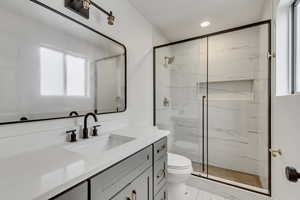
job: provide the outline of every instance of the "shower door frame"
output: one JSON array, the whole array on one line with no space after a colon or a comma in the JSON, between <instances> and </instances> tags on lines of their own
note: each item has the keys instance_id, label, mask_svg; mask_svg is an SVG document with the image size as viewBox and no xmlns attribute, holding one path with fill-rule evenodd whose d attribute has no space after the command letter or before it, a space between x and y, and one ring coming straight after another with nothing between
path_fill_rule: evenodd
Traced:
<instances>
[{"instance_id":1,"label":"shower door frame","mask_svg":"<svg viewBox=\"0 0 300 200\"><path fill-rule=\"evenodd\" d=\"M272 57L270 56L272 51L272 20L266 20L237 27L216 32L208 34L190 38L169 43L156 46L153 47L153 125L156 126L156 51L157 49L182 43L207 38L207 43L209 37L232 32L249 28L262 25L268 25L268 54L269 52L268 59L268 150L271 149L271 105L272 85L272 81L271 77L272 73ZM261 192L256 190L241 186L218 180L208 177L208 171L207 172L207 176L203 176L192 174L192 175L197 177L206 179L231 186L241 189L260 194L268 196L272 195L272 188L271 182L272 178L271 163L271 152L268 152L268 193ZM207 132L206 157L207 161L206 163L207 171L208 169L208 119L206 119L206 134ZM208 100L206 103L207 110L206 115L208 115ZM209 66L209 61L207 59L207 70ZM207 97L208 99L208 82L207 85ZM207 75L208 77L208 70ZM208 52L207 55L208 57Z\"/></svg>"}]
</instances>

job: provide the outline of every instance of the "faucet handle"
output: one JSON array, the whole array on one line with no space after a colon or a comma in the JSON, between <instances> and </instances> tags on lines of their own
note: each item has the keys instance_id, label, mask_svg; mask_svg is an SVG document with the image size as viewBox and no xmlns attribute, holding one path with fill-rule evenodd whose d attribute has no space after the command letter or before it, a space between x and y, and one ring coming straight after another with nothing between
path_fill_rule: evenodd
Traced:
<instances>
[{"instance_id":1,"label":"faucet handle","mask_svg":"<svg viewBox=\"0 0 300 200\"><path fill-rule=\"evenodd\" d=\"M72 142L76 142L77 140L76 130L77 131L75 128L74 130L70 130L65 132L67 133L69 137L69 141Z\"/></svg>"},{"instance_id":2,"label":"faucet handle","mask_svg":"<svg viewBox=\"0 0 300 200\"><path fill-rule=\"evenodd\" d=\"M98 132L97 128L102 126L100 125L94 125L93 127L93 131L92 136L98 136Z\"/></svg>"}]
</instances>

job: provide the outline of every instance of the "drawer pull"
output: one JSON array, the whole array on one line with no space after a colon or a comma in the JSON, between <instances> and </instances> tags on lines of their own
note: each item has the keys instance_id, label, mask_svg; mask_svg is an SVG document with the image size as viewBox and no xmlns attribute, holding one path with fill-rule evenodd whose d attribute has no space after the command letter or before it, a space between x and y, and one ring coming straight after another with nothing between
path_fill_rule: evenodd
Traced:
<instances>
[{"instance_id":1,"label":"drawer pull","mask_svg":"<svg viewBox=\"0 0 300 200\"><path fill-rule=\"evenodd\" d=\"M137 194L135 190L133 190L132 193L132 200L137 200Z\"/></svg>"},{"instance_id":2,"label":"drawer pull","mask_svg":"<svg viewBox=\"0 0 300 200\"><path fill-rule=\"evenodd\" d=\"M165 144L160 147L162 148L157 149L157 153L161 153L159 152L162 151L166 148L166 145Z\"/></svg>"},{"instance_id":3,"label":"drawer pull","mask_svg":"<svg viewBox=\"0 0 300 200\"><path fill-rule=\"evenodd\" d=\"M165 169L161 169L158 174L157 176L157 180L158 179L162 177L165 177L166 173L166 170Z\"/></svg>"}]
</instances>

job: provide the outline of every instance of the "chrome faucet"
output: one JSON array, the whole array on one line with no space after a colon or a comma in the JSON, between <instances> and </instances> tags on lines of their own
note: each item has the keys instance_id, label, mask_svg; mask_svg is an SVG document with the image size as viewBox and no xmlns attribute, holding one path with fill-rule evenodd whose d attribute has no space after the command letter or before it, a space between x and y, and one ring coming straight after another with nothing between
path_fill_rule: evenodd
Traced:
<instances>
[{"instance_id":1,"label":"chrome faucet","mask_svg":"<svg viewBox=\"0 0 300 200\"><path fill-rule=\"evenodd\" d=\"M94 118L95 122L98 122L97 116L93 113L87 113L84 118L84 125L82 138L84 139L88 139L89 138L88 134L87 121L88 117L91 116Z\"/></svg>"}]
</instances>

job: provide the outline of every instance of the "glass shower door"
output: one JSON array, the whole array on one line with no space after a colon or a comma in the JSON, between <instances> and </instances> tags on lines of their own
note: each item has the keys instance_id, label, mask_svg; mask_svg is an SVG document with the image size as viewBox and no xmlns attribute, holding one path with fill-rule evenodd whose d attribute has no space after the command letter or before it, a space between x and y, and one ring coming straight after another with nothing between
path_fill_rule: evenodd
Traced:
<instances>
[{"instance_id":1,"label":"glass shower door","mask_svg":"<svg viewBox=\"0 0 300 200\"><path fill-rule=\"evenodd\" d=\"M169 140L169 152L182 155L192 160L194 175L214 180L249 190L265 194L270 194L270 155L269 151L270 143L270 60L269 56L270 40L270 25L267 21L257 24L217 33L206 36L162 46L155 48L155 65L154 69L155 89L154 121L158 128L172 131Z\"/></svg>"},{"instance_id":2,"label":"glass shower door","mask_svg":"<svg viewBox=\"0 0 300 200\"><path fill-rule=\"evenodd\" d=\"M269 182L269 154L268 150L269 144L269 63L268 59L269 43L268 24L266 24L212 36L208 37L208 129L208 177L213 179L264 193L268 193Z\"/></svg>"},{"instance_id":3,"label":"glass shower door","mask_svg":"<svg viewBox=\"0 0 300 200\"><path fill-rule=\"evenodd\" d=\"M171 134L169 138L169 152L182 155L192 160L195 174L200 175L207 176L206 171L207 152L206 139L207 131L206 127L207 120L206 116L207 88L207 39L199 39L191 41L160 48L155 51L155 82L156 86L155 95L155 121L158 128L170 130Z\"/></svg>"}]
</instances>

